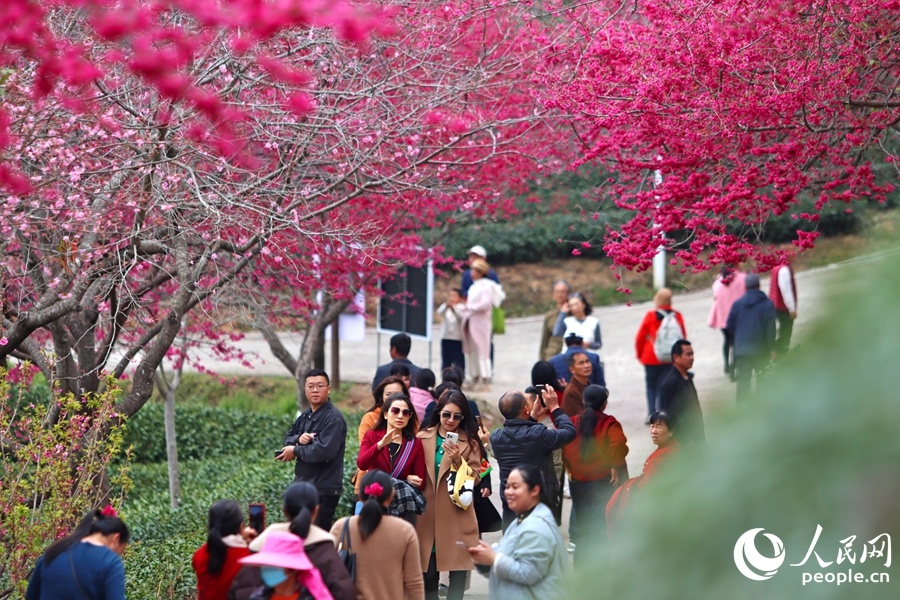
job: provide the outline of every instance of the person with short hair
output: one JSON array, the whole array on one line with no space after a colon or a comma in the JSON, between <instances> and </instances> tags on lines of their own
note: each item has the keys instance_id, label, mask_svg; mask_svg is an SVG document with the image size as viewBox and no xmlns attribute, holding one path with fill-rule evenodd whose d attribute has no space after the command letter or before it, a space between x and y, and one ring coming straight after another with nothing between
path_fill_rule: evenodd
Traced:
<instances>
[{"instance_id":1,"label":"person with short hair","mask_svg":"<svg viewBox=\"0 0 900 600\"><path fill-rule=\"evenodd\" d=\"M543 501L544 482L540 469L532 465L521 465L510 471L504 493L506 502L515 516L499 543L492 546L481 540L477 546L468 548L474 564L489 568L489 595L492 600L547 600L567 597L566 584L571 575L562 539L551 512Z\"/></svg>"},{"instance_id":2,"label":"person with short hair","mask_svg":"<svg viewBox=\"0 0 900 600\"><path fill-rule=\"evenodd\" d=\"M696 389L693 382L694 374L690 372L694 362L694 349L688 340L678 340L673 346L671 352L673 361L669 371L660 384L657 404L659 409L671 415L676 425L679 441L682 445L701 444L706 440L702 413Z\"/></svg>"},{"instance_id":3,"label":"person with short hair","mask_svg":"<svg viewBox=\"0 0 900 600\"><path fill-rule=\"evenodd\" d=\"M574 352L585 352L583 345L583 339L577 334L573 332L569 334L564 338L565 349L562 354L557 354L548 360L555 370L557 380L562 382L563 386L567 385L571 378L571 374L568 364L569 359ZM586 352L592 368L589 380L590 384L606 386L603 366L597 353L592 352Z\"/></svg>"},{"instance_id":4,"label":"person with short hair","mask_svg":"<svg viewBox=\"0 0 900 600\"><path fill-rule=\"evenodd\" d=\"M565 413L570 417L580 414L584 411L583 393L586 387L589 383L590 376L592 372L592 366L588 357L588 353L582 350L577 350L569 355L567 363L571 376L570 380L563 393L563 398L561 406Z\"/></svg>"},{"instance_id":5,"label":"person with short hair","mask_svg":"<svg viewBox=\"0 0 900 600\"><path fill-rule=\"evenodd\" d=\"M623 512L627 510L631 497L635 493L656 477L661 466L670 460L673 455L678 452L680 445L677 438L674 420L668 412L658 411L651 415L650 424L650 434L651 440L657 447L645 461L641 475L632 478L616 489L606 508L607 528L611 536L616 533L616 529Z\"/></svg>"},{"instance_id":6,"label":"person with short hair","mask_svg":"<svg viewBox=\"0 0 900 600\"><path fill-rule=\"evenodd\" d=\"M360 482L360 496L362 506L359 515L340 519L331 527L331 534L340 544L345 527L349 538L349 550L356 556L358 600L373 599L424 600L424 590L418 541L415 528L405 520L386 514L395 493L392 476L378 469L367 472Z\"/></svg>"},{"instance_id":7,"label":"person with short hair","mask_svg":"<svg viewBox=\"0 0 900 600\"><path fill-rule=\"evenodd\" d=\"M466 304L461 289L455 288L448 293L447 300L438 307L437 312L442 318L440 334L441 346L441 370L453 367L458 369L465 375L465 354L463 350L463 333L462 328L467 312Z\"/></svg>"},{"instance_id":8,"label":"person with short hair","mask_svg":"<svg viewBox=\"0 0 900 600\"><path fill-rule=\"evenodd\" d=\"M653 299L655 308L646 313L637 332L635 339L635 349L638 360L643 365L645 372L645 390L647 405L646 418L658 409L656 402L659 386L662 380L671 370L671 344L678 340L687 338L683 315L672 308L672 301L673 295L670 289L663 287L656 292ZM669 356L657 357L657 337L661 332L661 326L667 318L671 319L665 323L672 325L665 330L677 335L676 339L665 342L665 351Z\"/></svg>"},{"instance_id":9,"label":"person with short hair","mask_svg":"<svg viewBox=\"0 0 900 600\"><path fill-rule=\"evenodd\" d=\"M129 529L111 506L88 512L70 534L50 544L38 560L29 580L24 600L125 600L125 572L121 557L130 539Z\"/></svg>"},{"instance_id":10,"label":"person with short hair","mask_svg":"<svg viewBox=\"0 0 900 600\"><path fill-rule=\"evenodd\" d=\"M391 375L391 368L397 365L405 365L409 370L408 377L413 378L419 368L408 359L411 348L412 341L409 335L401 332L394 335L390 338L389 354L392 360L388 363L379 366L373 378L371 387L374 390L383 379Z\"/></svg>"},{"instance_id":11,"label":"person with short hair","mask_svg":"<svg viewBox=\"0 0 900 600\"><path fill-rule=\"evenodd\" d=\"M570 285L564 280L559 280L554 283L552 294L555 307L546 313L543 322L539 352L539 360L544 361L550 361L553 356L560 354L563 350L563 337L558 335L554 335L554 327L564 309L568 303L568 297L571 291Z\"/></svg>"},{"instance_id":12,"label":"person with short hair","mask_svg":"<svg viewBox=\"0 0 900 600\"><path fill-rule=\"evenodd\" d=\"M776 326L776 316L773 302L760 288L760 280L758 275L751 273L745 276L746 293L733 304L727 320L726 329L734 342L734 359L737 402L744 401L749 395L753 373L758 375L766 366L775 352Z\"/></svg>"},{"instance_id":13,"label":"person with short hair","mask_svg":"<svg viewBox=\"0 0 900 600\"><path fill-rule=\"evenodd\" d=\"M789 350L793 327L793 323L797 316L797 291L793 269L789 261L785 261L771 270L769 298L773 301L777 324L777 331L775 345L775 350L779 353L785 353Z\"/></svg>"},{"instance_id":14,"label":"person with short hair","mask_svg":"<svg viewBox=\"0 0 900 600\"><path fill-rule=\"evenodd\" d=\"M499 410L506 420L502 426L490 433L490 446L499 466L499 472L501 488L505 488L507 478L512 469L519 465L530 465L548 472L554 472L552 452L564 446L576 437L576 431L570 419L560 407L556 392L550 388L543 388L538 401L532 401L522 392L517 390L509 391L502 395L499 401ZM504 529L515 517L502 497ZM548 413L552 415L555 429L546 428L540 421ZM557 488L545 489L545 493L549 499L557 492Z\"/></svg>"},{"instance_id":15,"label":"person with short hair","mask_svg":"<svg viewBox=\"0 0 900 600\"><path fill-rule=\"evenodd\" d=\"M324 529L330 528L343 486L343 459L346 445L347 425L343 416L330 400L330 379L325 371L311 368L304 377L304 389L310 408L301 413L285 436L282 449L275 459L286 462L295 460L295 481L308 481L318 489L320 507L315 524Z\"/></svg>"}]
</instances>

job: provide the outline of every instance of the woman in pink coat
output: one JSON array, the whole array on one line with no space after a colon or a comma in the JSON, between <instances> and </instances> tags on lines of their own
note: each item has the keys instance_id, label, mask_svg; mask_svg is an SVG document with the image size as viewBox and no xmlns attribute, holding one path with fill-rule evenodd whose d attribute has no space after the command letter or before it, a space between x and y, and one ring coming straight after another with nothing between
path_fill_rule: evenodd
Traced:
<instances>
[{"instance_id":1,"label":"woman in pink coat","mask_svg":"<svg viewBox=\"0 0 900 600\"><path fill-rule=\"evenodd\" d=\"M713 302L708 321L708 326L720 329L724 335L723 348L724 371L734 382L733 341L726 330L727 319L732 306L736 300L743 296L746 290L744 280L746 274L731 265L726 265L713 283Z\"/></svg>"},{"instance_id":2,"label":"woman in pink coat","mask_svg":"<svg viewBox=\"0 0 900 600\"><path fill-rule=\"evenodd\" d=\"M492 310L495 303L495 296L502 294L498 284L486 277L490 270L488 263L479 257L470 264L473 283L469 289L466 301L466 308L469 313L463 324L463 344L468 363L472 365L471 370L474 384L490 385L492 376L492 367L490 357L492 326Z\"/></svg>"}]
</instances>

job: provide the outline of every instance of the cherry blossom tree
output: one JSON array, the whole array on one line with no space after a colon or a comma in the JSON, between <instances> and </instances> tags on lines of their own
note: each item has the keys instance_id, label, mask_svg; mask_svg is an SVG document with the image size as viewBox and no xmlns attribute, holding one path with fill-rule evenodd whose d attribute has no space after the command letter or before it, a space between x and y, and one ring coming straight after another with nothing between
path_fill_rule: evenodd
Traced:
<instances>
[{"instance_id":1,"label":"cherry blossom tree","mask_svg":"<svg viewBox=\"0 0 900 600\"><path fill-rule=\"evenodd\" d=\"M548 18L573 26L567 41L548 57L541 74L547 105L573 115L573 126L584 149L576 164L595 163L616 175L596 192L598 201L611 201L636 213L630 222L607 236L605 250L619 265L638 270L647 269L659 246L671 248L684 268L704 269L719 263L753 260L763 269L782 259L785 253L759 243L756 234L771 215L792 214L799 220L815 222L823 205L862 199L882 201L893 185L873 177L872 156L896 166L900 143L899 3L894 0L849 0L845 2L658 0L546 3ZM793 244L800 250L812 247L818 233L798 231ZM814 199L816 210L803 213L794 207L802 197ZM663 181L654 186L656 170Z\"/></svg>"},{"instance_id":2,"label":"cherry blossom tree","mask_svg":"<svg viewBox=\"0 0 900 600\"><path fill-rule=\"evenodd\" d=\"M76 395L103 388L103 372L134 379L117 409L127 417L138 411L152 393L155 371L172 348L186 314L220 353L240 356L233 343L241 335L218 327L236 306L248 309L261 326L293 319L311 320L308 337L313 341L355 293L404 263L420 263L440 250L425 248L416 232L462 211L478 217L508 209L507 195L539 161L554 161L554 139L526 82L548 42L541 23L516 4L419 2L379 8L328 2L135 2L14 0L0 8L0 94L0 172L4 319L0 356L31 360L52 381ZM308 363L311 350L305 346L293 369Z\"/></svg>"}]
</instances>

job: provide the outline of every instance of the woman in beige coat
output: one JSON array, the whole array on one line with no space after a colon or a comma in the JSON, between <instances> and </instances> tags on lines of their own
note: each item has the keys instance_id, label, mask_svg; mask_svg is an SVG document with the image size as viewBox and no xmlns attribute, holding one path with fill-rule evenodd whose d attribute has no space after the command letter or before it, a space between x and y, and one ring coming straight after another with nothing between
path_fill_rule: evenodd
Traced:
<instances>
[{"instance_id":1,"label":"woman in beige coat","mask_svg":"<svg viewBox=\"0 0 900 600\"><path fill-rule=\"evenodd\" d=\"M461 600L465 591L467 574L474 566L466 548L478 544L478 526L474 506L463 509L452 503L446 482L452 466L457 467L465 460L475 475L475 486L479 481L478 474L483 453L483 447L477 435L477 428L471 415L465 394L458 390L448 390L441 395L432 414L429 426L418 434L424 446L427 477L423 487L426 503L425 513L417 519L416 527L427 600L437 600L439 572L450 571L447 600ZM447 441L446 437L452 431L459 435L458 443Z\"/></svg>"}]
</instances>

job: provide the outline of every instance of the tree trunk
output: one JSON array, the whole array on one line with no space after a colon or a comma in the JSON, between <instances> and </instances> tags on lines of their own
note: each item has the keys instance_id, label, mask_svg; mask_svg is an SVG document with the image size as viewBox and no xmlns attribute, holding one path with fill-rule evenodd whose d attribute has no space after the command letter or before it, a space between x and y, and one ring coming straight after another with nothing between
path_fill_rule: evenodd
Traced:
<instances>
[{"instance_id":1,"label":"tree trunk","mask_svg":"<svg viewBox=\"0 0 900 600\"><path fill-rule=\"evenodd\" d=\"M176 432L175 395L180 384L181 374L181 368L176 372L165 398L164 420L165 428L167 465L170 499L170 506L172 510L177 509L182 499L179 472Z\"/></svg>"}]
</instances>

